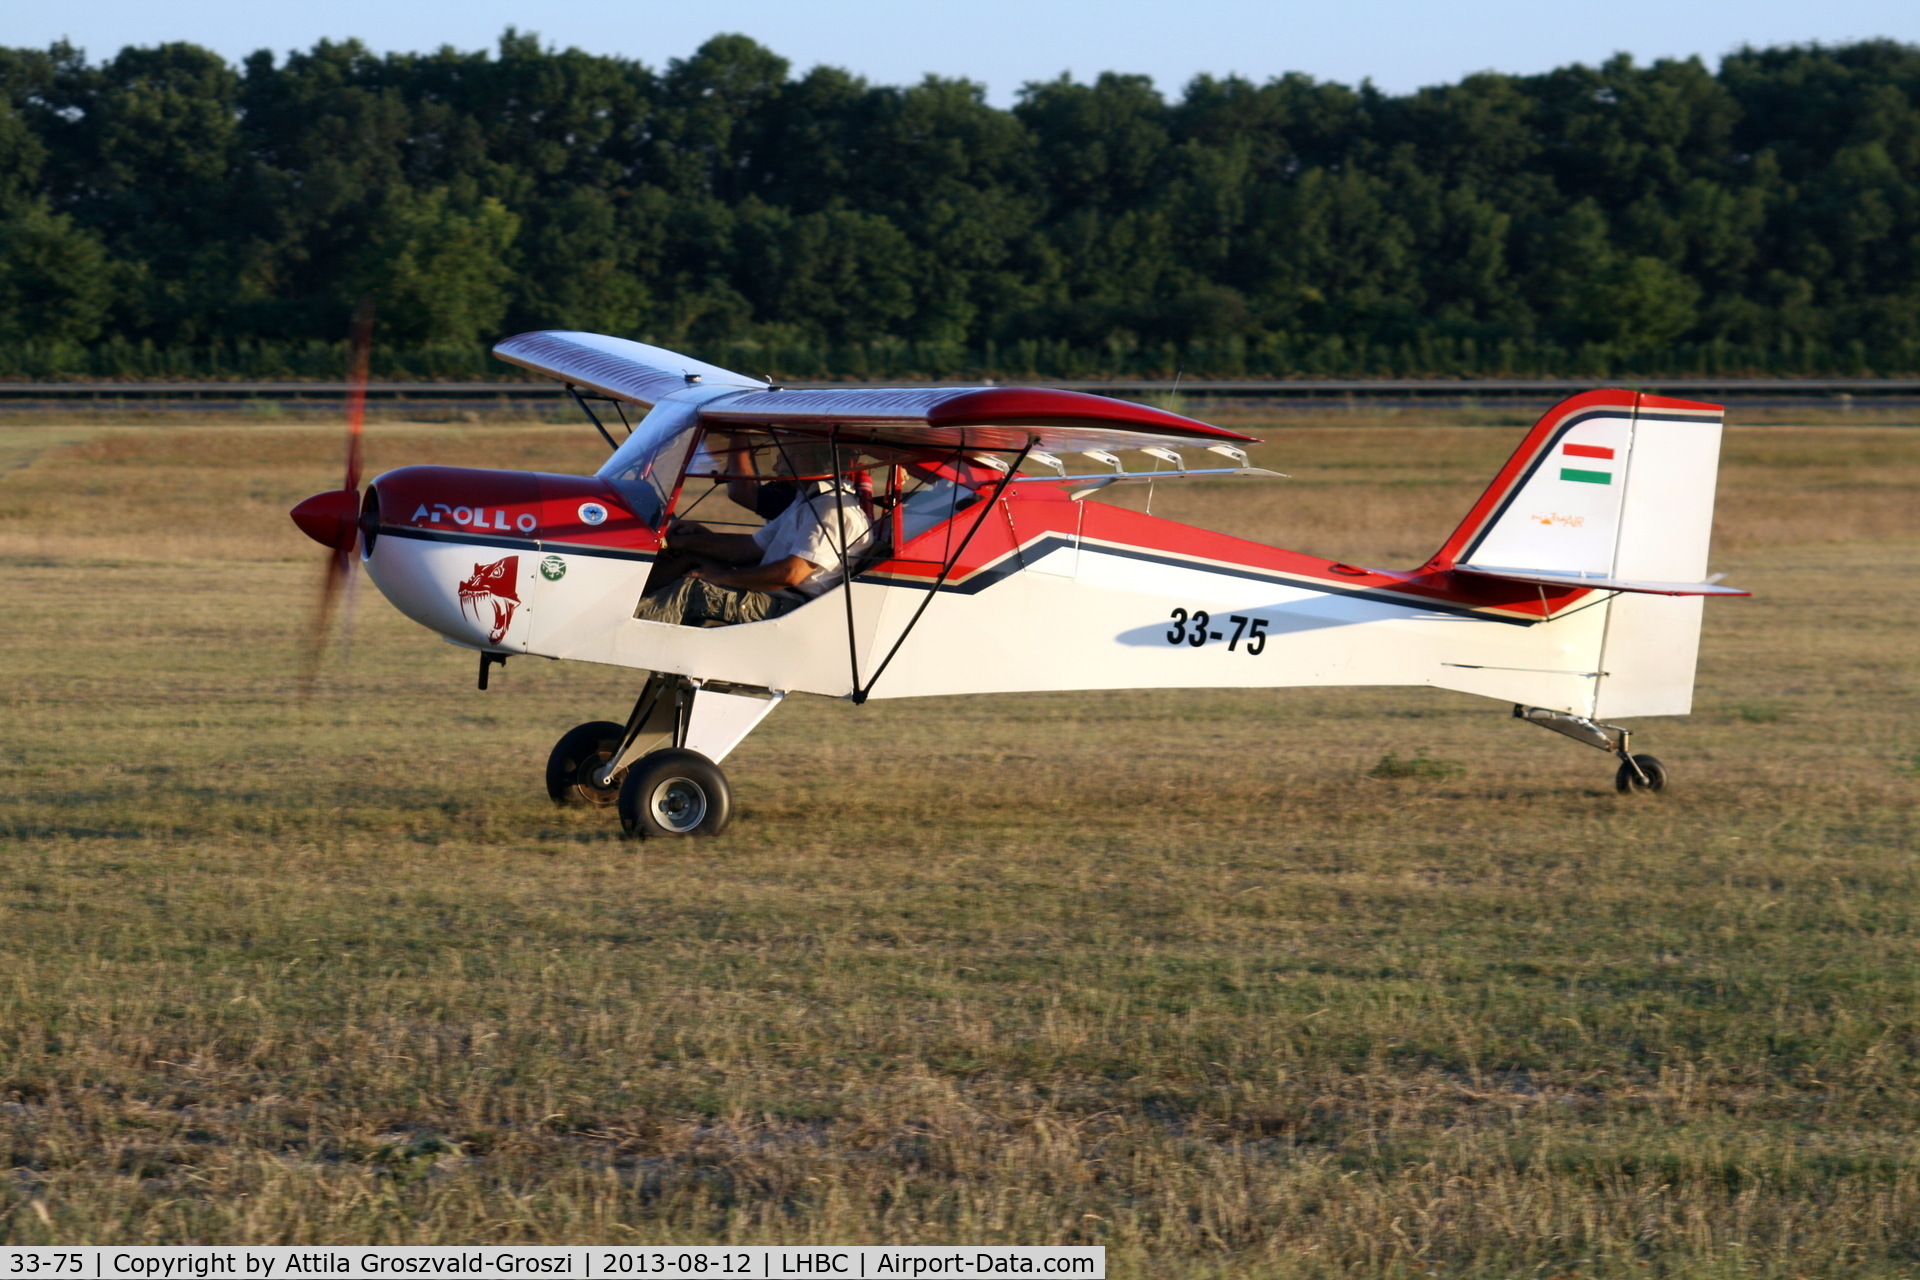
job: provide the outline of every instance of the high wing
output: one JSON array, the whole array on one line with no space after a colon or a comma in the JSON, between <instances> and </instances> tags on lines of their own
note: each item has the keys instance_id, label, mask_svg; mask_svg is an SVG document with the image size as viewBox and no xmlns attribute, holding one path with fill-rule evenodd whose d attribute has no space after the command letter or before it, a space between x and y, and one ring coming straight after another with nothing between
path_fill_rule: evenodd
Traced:
<instances>
[{"instance_id":1,"label":"high wing","mask_svg":"<svg viewBox=\"0 0 1920 1280\"><path fill-rule=\"evenodd\" d=\"M1248 443L1257 439L1148 406L1107 397L1056 389L1008 387L943 387L939 388L781 390L722 397L701 405L700 418L713 425L778 429L902 447L1017 450L1031 445L1047 452L1081 452L1100 449Z\"/></svg>"},{"instance_id":2,"label":"high wing","mask_svg":"<svg viewBox=\"0 0 1920 1280\"><path fill-rule=\"evenodd\" d=\"M764 382L654 346L598 334L570 331L537 331L517 335L494 345L493 354L509 363L621 400L650 405L691 385L722 385L765 390Z\"/></svg>"},{"instance_id":3,"label":"high wing","mask_svg":"<svg viewBox=\"0 0 1920 1280\"><path fill-rule=\"evenodd\" d=\"M693 385L739 387L741 391L704 400L696 411L703 422L718 427L773 430L899 447L1066 452L1190 445L1209 446L1259 442L1254 438L1145 405L1071 391L1015 387L855 388L780 391L735 373L644 344L592 334L552 331L518 335L497 345L493 352L511 363L621 399L650 404Z\"/></svg>"}]
</instances>

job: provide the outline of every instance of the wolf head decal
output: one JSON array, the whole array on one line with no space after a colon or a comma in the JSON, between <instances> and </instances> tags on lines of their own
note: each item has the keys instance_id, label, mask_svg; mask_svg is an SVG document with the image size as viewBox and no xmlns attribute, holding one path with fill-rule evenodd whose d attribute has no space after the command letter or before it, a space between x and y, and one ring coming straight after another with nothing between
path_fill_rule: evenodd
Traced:
<instances>
[{"instance_id":1,"label":"wolf head decal","mask_svg":"<svg viewBox=\"0 0 1920 1280\"><path fill-rule=\"evenodd\" d=\"M475 565L472 575L460 583L458 590L463 615L470 613L476 623L490 626L488 642L494 644L501 642L505 636L515 609L520 602L517 592L518 555L505 557L489 565ZM492 616L490 624L482 611L483 604L491 607Z\"/></svg>"}]
</instances>

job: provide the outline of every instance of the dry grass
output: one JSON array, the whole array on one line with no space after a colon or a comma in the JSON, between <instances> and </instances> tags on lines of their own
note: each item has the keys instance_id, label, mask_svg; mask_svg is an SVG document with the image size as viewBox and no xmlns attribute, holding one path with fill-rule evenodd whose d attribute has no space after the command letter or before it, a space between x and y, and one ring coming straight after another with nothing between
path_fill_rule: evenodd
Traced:
<instances>
[{"instance_id":1,"label":"dry grass","mask_svg":"<svg viewBox=\"0 0 1920 1280\"><path fill-rule=\"evenodd\" d=\"M520 661L478 695L467 659L366 599L352 655L304 710L290 696L315 551L283 519L290 501L338 480L332 432L260 427L169 431L74 429L0 432L0 550L8 565L0 887L0 1241L673 1241L1101 1242L1121 1276L1901 1276L1920 1272L1920 871L1914 860L1920 740L1912 719L1920 543L1908 518L1920 436L1888 429L1740 430L1731 436L1717 564L1761 596L1711 607L1698 715L1644 726L1677 787L1661 798L1615 797L1607 760L1461 696L1403 691L1129 693L785 707L728 762L745 813L721 841L633 847L601 817L551 810L538 784L547 745L574 721L621 712L632 682L619 671ZM1346 557L1405 564L1437 544L1519 432L1279 429L1265 455L1296 481L1158 491L1156 509ZM597 452L577 429L382 426L372 460L582 468ZM1375 777L1387 753L1453 768Z\"/></svg>"}]
</instances>

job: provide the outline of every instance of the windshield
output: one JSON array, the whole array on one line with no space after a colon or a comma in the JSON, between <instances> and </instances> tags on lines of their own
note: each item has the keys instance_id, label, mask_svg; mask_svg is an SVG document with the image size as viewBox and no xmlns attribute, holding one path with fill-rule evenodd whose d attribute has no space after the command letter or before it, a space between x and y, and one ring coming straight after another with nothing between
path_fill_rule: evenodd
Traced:
<instances>
[{"instance_id":1,"label":"windshield","mask_svg":"<svg viewBox=\"0 0 1920 1280\"><path fill-rule=\"evenodd\" d=\"M613 485L636 517L658 529L669 511L687 455L698 432L698 404L669 401L656 404L596 474Z\"/></svg>"}]
</instances>

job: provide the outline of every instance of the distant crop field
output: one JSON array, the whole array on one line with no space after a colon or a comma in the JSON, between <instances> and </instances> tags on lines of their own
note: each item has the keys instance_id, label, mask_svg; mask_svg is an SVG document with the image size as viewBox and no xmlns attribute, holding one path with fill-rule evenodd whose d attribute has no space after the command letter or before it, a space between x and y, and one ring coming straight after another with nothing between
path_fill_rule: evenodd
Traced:
<instances>
[{"instance_id":1,"label":"distant crop field","mask_svg":"<svg viewBox=\"0 0 1920 1280\"><path fill-rule=\"evenodd\" d=\"M1608 757L1510 719L1506 706L1433 691L1152 691L851 705L794 698L728 760L740 814L719 841L626 844L609 816L553 809L540 784L547 748L571 724L625 713L633 673L520 658L475 692L472 663L363 590L349 655L331 660L309 705L294 693L320 553L284 517L293 501L339 481L337 429L271 424L167 429L77 424L0 428L0 692L0 1241L337 1243L692 1242L1105 1244L1113 1275L1133 1277L1891 1277L1920 1275L1920 722L1914 711L1920 660L1920 430L1881 426L1730 429L1713 566L1757 598L1709 604L1696 715L1635 726L1675 775L1664 796L1616 796ZM1288 419L1256 459L1294 480L1158 487L1154 511L1350 560L1406 565L1434 548L1520 436L1519 427L1316 427ZM370 461L590 470L602 452L581 427L383 423L371 431Z\"/></svg>"}]
</instances>

